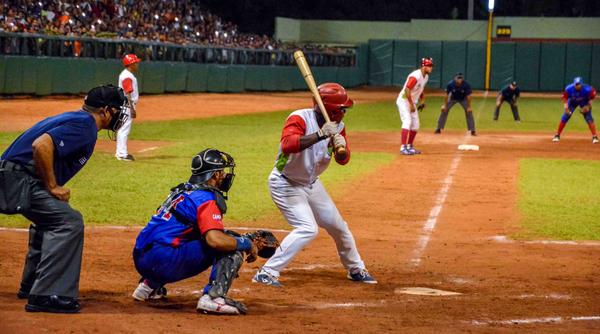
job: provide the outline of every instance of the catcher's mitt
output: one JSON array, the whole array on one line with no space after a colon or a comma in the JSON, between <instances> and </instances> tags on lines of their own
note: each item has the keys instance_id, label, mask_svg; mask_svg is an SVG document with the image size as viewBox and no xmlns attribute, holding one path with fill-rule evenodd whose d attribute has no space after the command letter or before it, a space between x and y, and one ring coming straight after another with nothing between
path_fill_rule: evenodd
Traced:
<instances>
[{"instance_id":1,"label":"catcher's mitt","mask_svg":"<svg viewBox=\"0 0 600 334\"><path fill-rule=\"evenodd\" d=\"M275 236L270 231L262 230L257 230L257 231L250 233L245 234L244 236L250 239L254 244L257 248L257 255L263 258L268 258L272 257L275 252L277 247L279 247L279 242Z\"/></svg>"}]
</instances>

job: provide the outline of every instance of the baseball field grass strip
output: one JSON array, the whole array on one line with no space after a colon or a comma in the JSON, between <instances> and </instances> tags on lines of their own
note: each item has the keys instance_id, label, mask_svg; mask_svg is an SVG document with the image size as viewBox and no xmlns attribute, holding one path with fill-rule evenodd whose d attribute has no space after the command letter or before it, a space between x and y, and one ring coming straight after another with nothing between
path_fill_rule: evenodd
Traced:
<instances>
[{"instance_id":1,"label":"baseball field grass strip","mask_svg":"<svg viewBox=\"0 0 600 334\"><path fill-rule=\"evenodd\" d=\"M168 194L171 187L187 180L190 174L190 160L193 155L210 146L232 154L236 163L236 175L228 204L229 208L225 221L232 226L252 226L256 224L271 228L287 228L288 226L276 211L268 192L267 179L275 161L281 128L289 111L272 113L224 117L196 120L141 123L134 125L130 139L172 141L173 144L137 155L135 163L126 163L115 160L112 153L96 151L86 166L67 185L71 190L71 205L83 213L86 224L113 225L136 225L145 224L152 214ZM333 166L321 177L332 195L340 193L359 177L391 162L394 157L393 153L373 153L353 152L352 161L346 166ZM28 221L20 216L9 216L1 215L0 226L11 227L28 227ZM20 133L0 133L0 150L4 150ZM100 132L99 137L104 138L105 134Z\"/></svg>"},{"instance_id":2,"label":"baseball field grass strip","mask_svg":"<svg viewBox=\"0 0 600 334\"><path fill-rule=\"evenodd\" d=\"M600 240L600 173L600 161L532 159L521 159L519 169L519 200L518 205L522 215L521 223L523 230L513 237L521 239L533 239L548 238L562 240Z\"/></svg>"}]
</instances>

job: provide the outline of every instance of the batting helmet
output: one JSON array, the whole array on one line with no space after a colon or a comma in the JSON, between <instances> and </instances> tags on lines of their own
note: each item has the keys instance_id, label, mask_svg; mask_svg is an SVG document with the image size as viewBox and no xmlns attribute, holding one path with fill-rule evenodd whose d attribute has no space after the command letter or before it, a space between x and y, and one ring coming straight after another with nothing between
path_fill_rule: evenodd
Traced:
<instances>
[{"instance_id":1,"label":"batting helmet","mask_svg":"<svg viewBox=\"0 0 600 334\"><path fill-rule=\"evenodd\" d=\"M318 86L318 90L330 119L335 122L339 122L344 116L346 108L351 108L354 104L353 100L349 98L344 87L336 83L325 83ZM313 101L316 107L317 105L313 97Z\"/></svg>"},{"instance_id":2,"label":"batting helmet","mask_svg":"<svg viewBox=\"0 0 600 334\"><path fill-rule=\"evenodd\" d=\"M135 63L139 63L141 60L134 54L128 54L123 57L122 62L125 67L129 66Z\"/></svg>"},{"instance_id":3,"label":"batting helmet","mask_svg":"<svg viewBox=\"0 0 600 334\"><path fill-rule=\"evenodd\" d=\"M228 154L215 149L209 148L200 152L192 158L191 169L192 174L189 180L190 183L197 184L203 184L211 178L216 171L222 170L229 168L224 180L218 187L221 191L226 192L229 190L233 182L234 175L234 168L235 166L234 159Z\"/></svg>"},{"instance_id":4,"label":"batting helmet","mask_svg":"<svg viewBox=\"0 0 600 334\"><path fill-rule=\"evenodd\" d=\"M433 59L430 57L424 57L426 58L422 58L421 63L421 67L428 66L433 66Z\"/></svg>"}]
</instances>

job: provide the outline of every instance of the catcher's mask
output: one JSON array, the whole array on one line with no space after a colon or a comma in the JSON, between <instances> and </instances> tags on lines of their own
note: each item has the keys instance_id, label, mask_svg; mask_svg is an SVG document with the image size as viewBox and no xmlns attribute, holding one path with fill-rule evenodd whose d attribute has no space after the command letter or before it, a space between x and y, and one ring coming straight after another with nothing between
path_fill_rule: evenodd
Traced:
<instances>
[{"instance_id":1,"label":"catcher's mask","mask_svg":"<svg viewBox=\"0 0 600 334\"><path fill-rule=\"evenodd\" d=\"M85 105L95 108L100 108L105 107L116 110L114 113L111 113L111 119L108 126L109 136L113 140L115 134L123 125L129 117L125 111L125 109L129 107L128 100L125 95L123 89L114 86L109 84L110 85L99 86L91 89L86 96L84 101Z\"/></svg>"},{"instance_id":2,"label":"catcher's mask","mask_svg":"<svg viewBox=\"0 0 600 334\"><path fill-rule=\"evenodd\" d=\"M192 158L191 167L192 174L189 180L190 183L195 184L205 184L218 170L225 170L225 176L221 183L217 187L220 192L227 193L232 186L235 175L234 171L235 163L233 158L228 154L215 149L209 148L200 152ZM228 196L224 195L225 199Z\"/></svg>"}]
</instances>

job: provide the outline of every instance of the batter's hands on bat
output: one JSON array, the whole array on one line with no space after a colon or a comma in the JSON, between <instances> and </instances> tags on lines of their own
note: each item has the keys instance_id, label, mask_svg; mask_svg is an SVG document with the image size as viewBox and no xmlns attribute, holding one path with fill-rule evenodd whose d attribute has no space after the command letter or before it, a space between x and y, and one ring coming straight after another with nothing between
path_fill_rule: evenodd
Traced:
<instances>
[{"instance_id":1,"label":"batter's hands on bat","mask_svg":"<svg viewBox=\"0 0 600 334\"><path fill-rule=\"evenodd\" d=\"M49 189L49 191L52 195L58 199L63 201L68 202L70 198L70 189L65 187L60 186L56 186L55 188Z\"/></svg>"},{"instance_id":2,"label":"batter's hands on bat","mask_svg":"<svg viewBox=\"0 0 600 334\"><path fill-rule=\"evenodd\" d=\"M318 132L318 137L321 138L328 138L333 136L337 134L338 132L338 128L337 123L333 122L326 122L321 128Z\"/></svg>"},{"instance_id":3,"label":"batter's hands on bat","mask_svg":"<svg viewBox=\"0 0 600 334\"><path fill-rule=\"evenodd\" d=\"M333 143L335 148L341 147L345 148L346 146L346 142L345 138L341 135L339 134L337 134L333 136Z\"/></svg>"}]
</instances>

